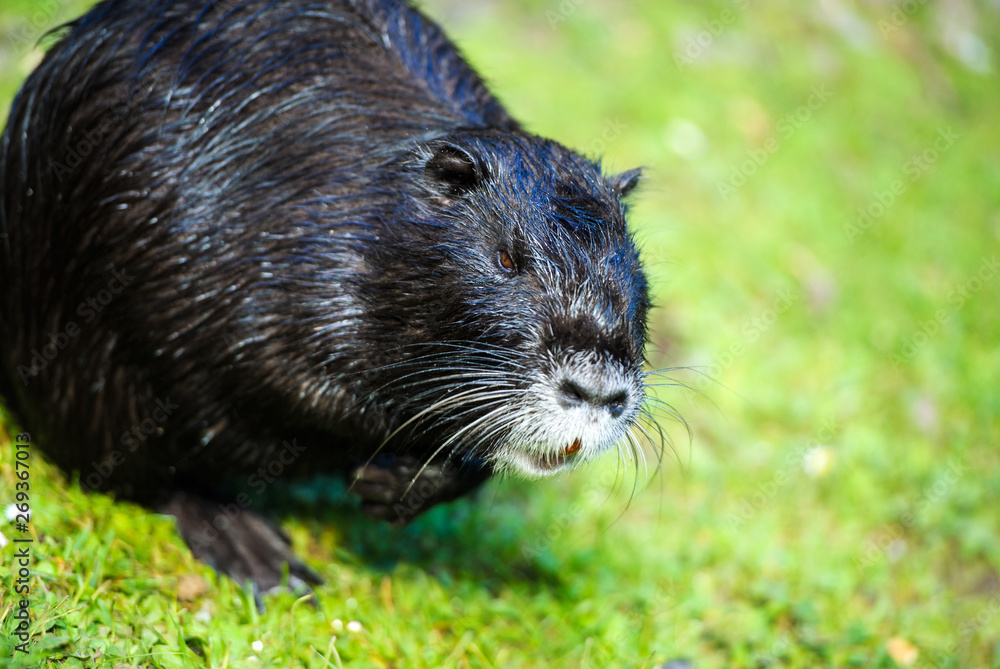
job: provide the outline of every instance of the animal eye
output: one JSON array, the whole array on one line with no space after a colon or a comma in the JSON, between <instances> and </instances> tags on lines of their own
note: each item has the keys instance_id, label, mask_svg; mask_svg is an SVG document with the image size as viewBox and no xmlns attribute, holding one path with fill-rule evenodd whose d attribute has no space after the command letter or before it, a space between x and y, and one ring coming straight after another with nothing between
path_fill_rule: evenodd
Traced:
<instances>
[{"instance_id":1,"label":"animal eye","mask_svg":"<svg viewBox=\"0 0 1000 669\"><path fill-rule=\"evenodd\" d=\"M497 254L497 263L504 272L509 274L513 273L516 269L515 263L509 254L504 251L499 251Z\"/></svg>"}]
</instances>

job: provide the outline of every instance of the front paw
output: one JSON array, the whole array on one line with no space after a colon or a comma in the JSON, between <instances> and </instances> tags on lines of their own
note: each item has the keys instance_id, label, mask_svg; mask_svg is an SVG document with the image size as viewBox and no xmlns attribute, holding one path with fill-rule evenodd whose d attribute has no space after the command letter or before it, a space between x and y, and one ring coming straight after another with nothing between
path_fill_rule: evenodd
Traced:
<instances>
[{"instance_id":1,"label":"front paw","mask_svg":"<svg viewBox=\"0 0 1000 669\"><path fill-rule=\"evenodd\" d=\"M349 491L361 498L363 513L372 518L386 521L397 526L403 526L421 513L429 509L442 500L442 494L449 488L448 483L456 477L457 467L448 463L426 463L407 456L401 456L394 459L390 467L368 463L354 470Z\"/></svg>"}]
</instances>

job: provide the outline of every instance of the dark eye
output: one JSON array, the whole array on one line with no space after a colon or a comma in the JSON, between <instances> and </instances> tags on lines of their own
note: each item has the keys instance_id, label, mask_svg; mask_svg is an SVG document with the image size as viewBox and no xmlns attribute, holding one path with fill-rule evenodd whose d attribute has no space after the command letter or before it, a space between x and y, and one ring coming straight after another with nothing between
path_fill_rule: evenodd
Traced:
<instances>
[{"instance_id":1,"label":"dark eye","mask_svg":"<svg viewBox=\"0 0 1000 669\"><path fill-rule=\"evenodd\" d=\"M497 265L507 274L512 274L517 270L514 262L510 255L505 251L499 251L497 254Z\"/></svg>"}]
</instances>

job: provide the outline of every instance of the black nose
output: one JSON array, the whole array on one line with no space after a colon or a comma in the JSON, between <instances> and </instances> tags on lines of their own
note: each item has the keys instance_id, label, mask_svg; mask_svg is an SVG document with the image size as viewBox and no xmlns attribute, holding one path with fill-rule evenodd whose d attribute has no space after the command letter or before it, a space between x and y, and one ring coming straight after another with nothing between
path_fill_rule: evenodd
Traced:
<instances>
[{"instance_id":1,"label":"black nose","mask_svg":"<svg viewBox=\"0 0 1000 669\"><path fill-rule=\"evenodd\" d=\"M572 379L564 379L559 386L559 402L566 408L588 405L600 409L606 409L613 418L619 418L625 411L628 400L627 391L621 388L608 388L597 385L588 385Z\"/></svg>"}]
</instances>

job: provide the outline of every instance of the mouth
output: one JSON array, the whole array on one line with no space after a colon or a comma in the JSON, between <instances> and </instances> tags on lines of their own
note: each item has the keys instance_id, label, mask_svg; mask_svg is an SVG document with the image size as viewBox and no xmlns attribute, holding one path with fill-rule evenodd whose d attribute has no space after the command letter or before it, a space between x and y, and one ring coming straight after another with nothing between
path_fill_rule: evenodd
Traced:
<instances>
[{"instance_id":1,"label":"mouth","mask_svg":"<svg viewBox=\"0 0 1000 669\"><path fill-rule=\"evenodd\" d=\"M524 474L534 477L540 477L552 475L566 468L574 458L575 454L581 450L582 444L581 439L577 438L559 452L554 453L550 452L542 454L520 452L516 454L513 464Z\"/></svg>"}]
</instances>

